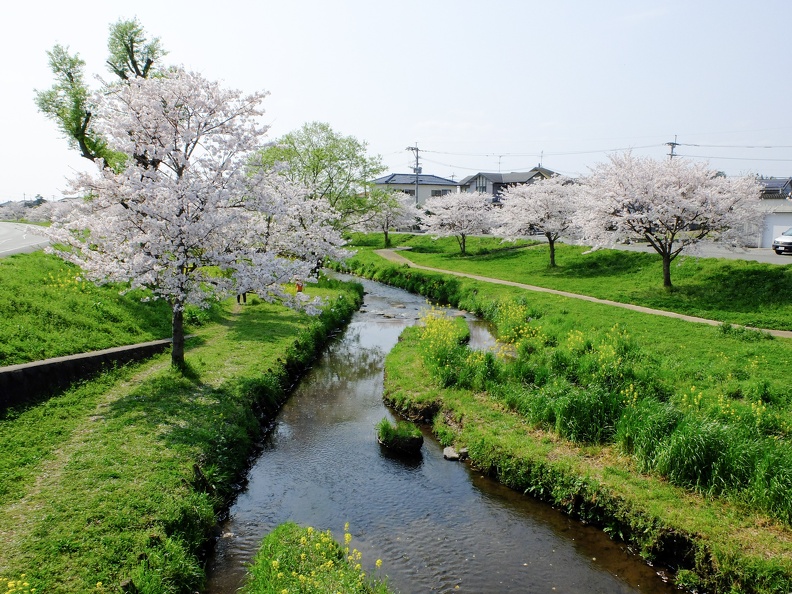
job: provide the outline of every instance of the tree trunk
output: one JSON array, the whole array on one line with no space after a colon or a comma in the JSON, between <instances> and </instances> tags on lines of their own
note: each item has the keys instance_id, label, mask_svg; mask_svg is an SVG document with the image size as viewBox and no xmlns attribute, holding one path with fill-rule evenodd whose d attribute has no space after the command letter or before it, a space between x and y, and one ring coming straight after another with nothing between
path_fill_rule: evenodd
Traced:
<instances>
[{"instance_id":1,"label":"tree trunk","mask_svg":"<svg viewBox=\"0 0 792 594\"><path fill-rule=\"evenodd\" d=\"M390 240L388 230L386 226L384 229L384 244L386 248L390 246Z\"/></svg>"},{"instance_id":2,"label":"tree trunk","mask_svg":"<svg viewBox=\"0 0 792 594\"><path fill-rule=\"evenodd\" d=\"M459 239L459 243L462 255L466 255L466 235L462 234Z\"/></svg>"},{"instance_id":3,"label":"tree trunk","mask_svg":"<svg viewBox=\"0 0 792 594\"><path fill-rule=\"evenodd\" d=\"M185 364L184 353L184 346L185 342L183 320L183 303L174 303L172 307L172 365L182 370Z\"/></svg>"},{"instance_id":4,"label":"tree trunk","mask_svg":"<svg viewBox=\"0 0 792 594\"><path fill-rule=\"evenodd\" d=\"M671 276L670 272L671 266L671 262L672 258L670 253L662 253L663 273L663 284L664 288L668 289L672 288Z\"/></svg>"},{"instance_id":5,"label":"tree trunk","mask_svg":"<svg viewBox=\"0 0 792 594\"><path fill-rule=\"evenodd\" d=\"M556 267L555 256L555 241L552 236L548 234L546 236L548 240L549 247L550 253L550 267L552 268Z\"/></svg>"}]
</instances>

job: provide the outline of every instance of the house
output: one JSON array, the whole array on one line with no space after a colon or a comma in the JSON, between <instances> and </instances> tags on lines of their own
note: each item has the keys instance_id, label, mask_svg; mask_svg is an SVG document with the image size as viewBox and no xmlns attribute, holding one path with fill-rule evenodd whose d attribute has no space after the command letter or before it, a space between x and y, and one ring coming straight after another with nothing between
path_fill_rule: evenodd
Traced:
<instances>
[{"instance_id":1,"label":"house","mask_svg":"<svg viewBox=\"0 0 792 594\"><path fill-rule=\"evenodd\" d=\"M480 172L467 177L460 181L460 190L464 192L472 192L476 191L491 194L493 197L493 202L498 202L502 191L509 186L531 183L541 179L546 179L557 174L549 169L538 166L526 172L494 173Z\"/></svg>"},{"instance_id":2,"label":"house","mask_svg":"<svg viewBox=\"0 0 792 594\"><path fill-rule=\"evenodd\" d=\"M764 222L759 240L759 247L768 248L772 245L772 241L784 231L792 227L792 187L792 178L759 178L759 182L764 186L762 192L762 208L765 213Z\"/></svg>"},{"instance_id":3,"label":"house","mask_svg":"<svg viewBox=\"0 0 792 594\"><path fill-rule=\"evenodd\" d=\"M378 187L401 191L415 198L417 193L416 204L421 205L430 197L459 192L459 184L455 181L429 174L404 174L394 173L375 179L372 183Z\"/></svg>"}]
</instances>

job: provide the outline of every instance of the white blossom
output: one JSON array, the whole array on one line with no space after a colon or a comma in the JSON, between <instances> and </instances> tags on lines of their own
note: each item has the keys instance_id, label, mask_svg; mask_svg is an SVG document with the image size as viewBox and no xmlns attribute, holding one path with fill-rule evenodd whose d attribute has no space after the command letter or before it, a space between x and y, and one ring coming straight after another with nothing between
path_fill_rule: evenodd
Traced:
<instances>
[{"instance_id":1,"label":"white blossom","mask_svg":"<svg viewBox=\"0 0 792 594\"><path fill-rule=\"evenodd\" d=\"M573 231L579 218L580 206L578 197L579 187L571 179L561 176L554 176L547 179L539 180L532 183L512 186L506 189L501 196L502 208L495 213L500 224L498 233L507 240L514 240L538 233L544 235L550 246L550 265L555 267L555 243L562 235Z\"/></svg>"},{"instance_id":2,"label":"white blossom","mask_svg":"<svg viewBox=\"0 0 792 594\"><path fill-rule=\"evenodd\" d=\"M203 305L236 292L253 291L265 299L284 299L296 307L299 303L284 290L284 283L313 280L324 258L344 258L342 237L325 223L336 215L324 200L308 200L306 192L273 173L249 170L249 155L260 143L266 128L258 122L265 93L243 96L240 92L226 90L194 73L175 68L162 77L132 80L97 98L97 127L114 148L130 156L122 172L98 165L96 174L80 174L72 183L73 192L88 197L51 228L51 240L68 247L58 253L82 267L88 278L98 282L120 282L150 289L155 297L168 300L174 312L174 362L178 364L177 339L184 340L180 314L187 303Z\"/></svg>"},{"instance_id":3,"label":"white blossom","mask_svg":"<svg viewBox=\"0 0 792 594\"><path fill-rule=\"evenodd\" d=\"M727 178L708 168L706 164L676 159L658 161L646 158L638 158L627 153L611 156L609 162L596 166L585 182L586 214L584 224L586 238L596 244L612 244L616 242L645 241L663 257L664 285L670 288L670 262L683 250L705 239L721 241L725 245L744 243L744 228L748 223L760 222L759 202L761 187L754 177Z\"/></svg>"},{"instance_id":4,"label":"white blossom","mask_svg":"<svg viewBox=\"0 0 792 594\"><path fill-rule=\"evenodd\" d=\"M466 240L468 236L485 233L489 231L493 224L491 213L492 198L489 194L480 192L450 193L443 196L429 198L423 206L426 213L422 218L422 228L435 237L454 236L457 240L462 254L466 254Z\"/></svg>"},{"instance_id":5,"label":"white blossom","mask_svg":"<svg viewBox=\"0 0 792 594\"><path fill-rule=\"evenodd\" d=\"M377 205L370 217L356 226L358 230L366 232L382 232L385 237L385 245L389 245L388 235L390 230L409 229L416 225L420 213L415 206L413 197L401 191L383 191Z\"/></svg>"}]
</instances>

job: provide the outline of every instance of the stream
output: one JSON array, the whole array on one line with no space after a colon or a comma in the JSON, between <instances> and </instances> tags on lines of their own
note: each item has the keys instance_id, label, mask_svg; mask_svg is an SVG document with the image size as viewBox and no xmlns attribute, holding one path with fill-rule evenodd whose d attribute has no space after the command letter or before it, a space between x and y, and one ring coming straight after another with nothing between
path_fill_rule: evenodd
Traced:
<instances>
[{"instance_id":1,"label":"stream","mask_svg":"<svg viewBox=\"0 0 792 594\"><path fill-rule=\"evenodd\" d=\"M487 594L512 593L641 593L664 594L677 591L663 575L597 529L572 520L547 505L512 491L462 463L444 460L441 446L425 427L421 458L409 462L390 456L376 441L375 424L384 417L395 418L382 402L384 358L406 326L414 324L429 306L424 298L374 282L362 281L367 292L363 306L342 335L329 345L280 412L248 476L247 486L232 506L209 566L207 594L233 594L243 583L247 568L264 536L285 520L331 532L340 543L346 521L353 536L351 546L360 550L366 575L387 576L390 587L401 594L444 592ZM466 314L471 326L471 347L488 348L495 343L485 324ZM374 569L375 560L382 559L382 568Z\"/></svg>"}]
</instances>

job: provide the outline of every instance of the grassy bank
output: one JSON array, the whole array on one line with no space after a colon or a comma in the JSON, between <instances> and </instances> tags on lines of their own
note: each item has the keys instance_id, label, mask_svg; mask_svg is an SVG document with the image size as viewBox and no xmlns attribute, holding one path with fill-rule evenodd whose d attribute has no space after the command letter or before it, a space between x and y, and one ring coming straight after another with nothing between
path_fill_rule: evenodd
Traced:
<instances>
[{"instance_id":1,"label":"grassy bank","mask_svg":"<svg viewBox=\"0 0 792 594\"><path fill-rule=\"evenodd\" d=\"M792 258L789 265L774 265L742 260L694 257L682 254L672 264L673 291L663 290L661 260L658 254L605 249L586 254L588 247L559 244L556 248L557 267L549 268L548 245L541 243L525 246L503 243L497 238L470 238L468 256L461 256L453 238L434 239L425 235L391 234L393 245L411 247L403 255L417 264L486 276L659 309L736 324L771 329L792 330ZM358 251L356 259L361 265L373 264L382 259L371 251L382 247L381 234L354 236Z\"/></svg>"},{"instance_id":2,"label":"grassy bank","mask_svg":"<svg viewBox=\"0 0 792 594\"><path fill-rule=\"evenodd\" d=\"M29 254L19 254L0 259L0 366L16 364L170 337L171 333L169 306L161 301L141 302L142 292L134 291L120 296L118 286L99 286L80 280L79 269L54 256L35 251Z\"/></svg>"},{"instance_id":3,"label":"grassy bank","mask_svg":"<svg viewBox=\"0 0 792 594\"><path fill-rule=\"evenodd\" d=\"M785 369L792 352L790 341L727 326L711 327L571 299L389 265L365 255L355 263L360 273L478 313L494 322L510 349L500 354L470 353L458 344L459 330L439 324L423 338L413 329L388 358L386 388L397 407L436 416L436 431L441 439L467 446L476 464L514 488L539 496L637 546L648 558L678 568L680 585L715 591L776 592L792 588L792 495L790 444L790 404Z\"/></svg>"},{"instance_id":4,"label":"grassy bank","mask_svg":"<svg viewBox=\"0 0 792 594\"><path fill-rule=\"evenodd\" d=\"M266 421L279 405L295 376L314 358L333 331L344 323L359 304L363 292L329 281L319 287L307 287L308 294L325 296L334 300L317 319L249 297L247 306L225 303L216 322L199 328L188 345L186 376L173 372L166 354L141 364L106 373L98 379L73 388L34 407L7 410L0 423L0 577L25 580L39 592L146 592L195 592L203 582L201 561L218 513L228 501Z\"/></svg>"},{"instance_id":5,"label":"grassy bank","mask_svg":"<svg viewBox=\"0 0 792 594\"><path fill-rule=\"evenodd\" d=\"M435 433L444 444L467 448L473 464L510 487L550 503L574 517L599 526L616 539L627 542L653 563L674 568L679 587L714 592L784 592L792 588L792 532L787 526L736 497L719 497L673 484L654 473L642 471L634 458L617 444L589 434L584 437L584 428L602 430L609 426L602 422L604 407L596 405L578 389L570 392L567 386L545 385L558 400L555 404L498 376L497 363L487 354L464 352L465 362L444 361L458 370L453 375L433 366L444 354L453 359L457 348L437 343L442 334L430 326L408 329L386 360L386 399L407 415L433 419ZM526 413L533 406L557 417L548 425ZM507 397L520 394L519 406Z\"/></svg>"}]
</instances>

